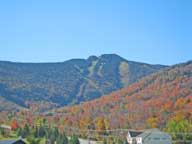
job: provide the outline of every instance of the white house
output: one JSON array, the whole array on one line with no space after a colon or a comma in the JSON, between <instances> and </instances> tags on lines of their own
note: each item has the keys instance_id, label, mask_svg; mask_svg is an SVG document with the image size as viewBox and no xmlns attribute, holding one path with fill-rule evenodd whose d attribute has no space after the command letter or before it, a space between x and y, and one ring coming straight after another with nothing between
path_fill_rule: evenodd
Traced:
<instances>
[{"instance_id":1,"label":"white house","mask_svg":"<svg viewBox=\"0 0 192 144\"><path fill-rule=\"evenodd\" d=\"M170 135L166 133L159 131L161 130L155 129L149 129L151 130L139 131L129 131L127 135L127 140L128 144L172 144L172 139Z\"/></svg>"},{"instance_id":2,"label":"white house","mask_svg":"<svg viewBox=\"0 0 192 144\"><path fill-rule=\"evenodd\" d=\"M141 141L142 143L142 138L137 136L143 133L142 131L129 131L127 135L127 140L128 144L143 144L141 143L136 143Z\"/></svg>"}]
</instances>

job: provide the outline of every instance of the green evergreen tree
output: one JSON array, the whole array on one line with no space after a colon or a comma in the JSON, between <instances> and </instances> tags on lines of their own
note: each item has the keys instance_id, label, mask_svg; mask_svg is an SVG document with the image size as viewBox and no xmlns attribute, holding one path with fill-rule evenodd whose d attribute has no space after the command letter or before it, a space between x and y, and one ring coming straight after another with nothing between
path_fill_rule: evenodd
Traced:
<instances>
[{"instance_id":1,"label":"green evergreen tree","mask_svg":"<svg viewBox=\"0 0 192 144\"><path fill-rule=\"evenodd\" d=\"M28 125L26 124L23 129L22 132L21 136L24 138L28 137L30 134L30 129Z\"/></svg>"},{"instance_id":2,"label":"green evergreen tree","mask_svg":"<svg viewBox=\"0 0 192 144\"><path fill-rule=\"evenodd\" d=\"M58 128L49 128L51 129L47 129L47 135L46 133L47 140L48 138L51 142L52 143L53 143L58 139L59 135L59 133Z\"/></svg>"},{"instance_id":3,"label":"green evergreen tree","mask_svg":"<svg viewBox=\"0 0 192 144\"><path fill-rule=\"evenodd\" d=\"M73 135L70 140L69 144L80 144L80 142L77 136L75 135Z\"/></svg>"},{"instance_id":4,"label":"green evergreen tree","mask_svg":"<svg viewBox=\"0 0 192 144\"><path fill-rule=\"evenodd\" d=\"M52 144L54 144L54 143L56 140L56 138L54 134L49 137L49 138Z\"/></svg>"},{"instance_id":5,"label":"green evergreen tree","mask_svg":"<svg viewBox=\"0 0 192 144\"><path fill-rule=\"evenodd\" d=\"M22 129L20 128L18 128L16 133L17 133L18 138L19 137L22 136Z\"/></svg>"},{"instance_id":6,"label":"green evergreen tree","mask_svg":"<svg viewBox=\"0 0 192 144\"><path fill-rule=\"evenodd\" d=\"M62 137L62 141L63 143L61 144L68 144L68 139L66 135L64 133Z\"/></svg>"},{"instance_id":7,"label":"green evergreen tree","mask_svg":"<svg viewBox=\"0 0 192 144\"><path fill-rule=\"evenodd\" d=\"M57 141L56 139L57 144L68 144L68 140L66 136L64 135L59 135L59 137L57 137Z\"/></svg>"},{"instance_id":8,"label":"green evergreen tree","mask_svg":"<svg viewBox=\"0 0 192 144\"><path fill-rule=\"evenodd\" d=\"M40 126L39 131L39 137L43 137L46 136L46 132L44 127L42 126Z\"/></svg>"},{"instance_id":9,"label":"green evergreen tree","mask_svg":"<svg viewBox=\"0 0 192 144\"><path fill-rule=\"evenodd\" d=\"M103 144L107 144L107 140L105 138L103 141Z\"/></svg>"},{"instance_id":10,"label":"green evergreen tree","mask_svg":"<svg viewBox=\"0 0 192 144\"><path fill-rule=\"evenodd\" d=\"M3 128L0 128L0 135L5 136L6 134Z\"/></svg>"}]
</instances>

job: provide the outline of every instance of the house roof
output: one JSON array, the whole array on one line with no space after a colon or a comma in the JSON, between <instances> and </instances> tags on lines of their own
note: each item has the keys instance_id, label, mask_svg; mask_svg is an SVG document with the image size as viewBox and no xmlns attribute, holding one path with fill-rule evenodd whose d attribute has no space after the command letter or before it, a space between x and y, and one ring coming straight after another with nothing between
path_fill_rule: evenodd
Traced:
<instances>
[{"instance_id":1,"label":"house roof","mask_svg":"<svg viewBox=\"0 0 192 144\"><path fill-rule=\"evenodd\" d=\"M143 144L160 144L158 143L165 144L172 144L172 139L170 135L157 129L148 129L150 130L146 130L142 132L134 131L129 131L128 134L129 135L133 138L137 138L141 137L143 142Z\"/></svg>"},{"instance_id":2,"label":"house roof","mask_svg":"<svg viewBox=\"0 0 192 144\"><path fill-rule=\"evenodd\" d=\"M141 131L129 131L129 133L131 137L142 137L144 139L153 134L153 137L156 137L154 136L159 137L164 137L168 138L171 136L169 134L159 131L161 130L155 129L147 129L149 130Z\"/></svg>"},{"instance_id":3,"label":"house roof","mask_svg":"<svg viewBox=\"0 0 192 144\"><path fill-rule=\"evenodd\" d=\"M12 144L16 141L14 140L2 140L4 141L0 141L0 144Z\"/></svg>"},{"instance_id":4,"label":"house roof","mask_svg":"<svg viewBox=\"0 0 192 144\"><path fill-rule=\"evenodd\" d=\"M136 137L144 132L138 131L129 131L130 136L132 137Z\"/></svg>"},{"instance_id":5,"label":"house roof","mask_svg":"<svg viewBox=\"0 0 192 144\"><path fill-rule=\"evenodd\" d=\"M11 129L11 126L7 125L0 125L1 128L7 129Z\"/></svg>"},{"instance_id":6,"label":"house roof","mask_svg":"<svg viewBox=\"0 0 192 144\"><path fill-rule=\"evenodd\" d=\"M143 140L150 136L151 135L153 136L151 137L165 138L171 138L169 134L168 136L168 134L161 131L157 129L151 129L144 131L144 132L137 136L138 137L142 137Z\"/></svg>"},{"instance_id":7,"label":"house roof","mask_svg":"<svg viewBox=\"0 0 192 144\"><path fill-rule=\"evenodd\" d=\"M2 140L1 142L0 140L0 144L27 144L22 140Z\"/></svg>"}]
</instances>

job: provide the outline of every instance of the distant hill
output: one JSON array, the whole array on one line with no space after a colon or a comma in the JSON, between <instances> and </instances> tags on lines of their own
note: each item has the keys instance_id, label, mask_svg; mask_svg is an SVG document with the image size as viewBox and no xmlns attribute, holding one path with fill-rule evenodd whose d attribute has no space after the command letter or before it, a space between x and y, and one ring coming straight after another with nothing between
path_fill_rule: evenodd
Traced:
<instances>
[{"instance_id":1,"label":"distant hill","mask_svg":"<svg viewBox=\"0 0 192 144\"><path fill-rule=\"evenodd\" d=\"M60 118L63 116L66 125L70 125L76 128L83 121L96 121L99 119L104 119L105 124L112 129L115 128L126 128L141 129L146 128L157 127L162 129L166 127L167 123L171 119L175 121L169 124L180 123L182 128L183 121L188 122L185 120L192 121L192 61L190 61L185 63L179 64L160 71L144 78L140 80L136 83L129 86L123 89L89 102L86 102L80 105L69 108L67 107L56 111Z\"/></svg>"},{"instance_id":2,"label":"distant hill","mask_svg":"<svg viewBox=\"0 0 192 144\"><path fill-rule=\"evenodd\" d=\"M136 82L143 77L158 71L161 69L166 68L166 66L158 65L152 65L148 64L129 61L117 55L113 54L106 54L98 57L92 56L87 59L74 59L63 62L57 63L19 63L0 61L0 99L3 99L5 106L0 107L1 110L8 108L10 108L9 104L13 103L18 106L27 107L32 104L43 105L46 110L52 107L68 105L77 104L84 101L92 100L99 97L128 86Z\"/></svg>"}]
</instances>

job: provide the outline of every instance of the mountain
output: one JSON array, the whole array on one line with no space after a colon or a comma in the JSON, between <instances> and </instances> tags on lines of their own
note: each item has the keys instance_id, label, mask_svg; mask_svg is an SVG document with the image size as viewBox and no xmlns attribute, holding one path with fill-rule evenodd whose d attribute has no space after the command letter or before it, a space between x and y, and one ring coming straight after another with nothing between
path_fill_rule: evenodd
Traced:
<instances>
[{"instance_id":1,"label":"mountain","mask_svg":"<svg viewBox=\"0 0 192 144\"><path fill-rule=\"evenodd\" d=\"M163 129L169 126L173 129L176 128L179 132L183 132L183 128L189 127L188 121L192 123L192 61L187 62L173 66L150 75L129 86L128 87L112 93L108 95L100 97L101 98L88 102L86 102L80 105L69 107L64 108L56 110L57 115L63 120L64 118L64 123L72 127L79 127L82 122L88 121L90 125L94 124L93 128L97 126L97 120L101 121L103 119L104 124L112 129L124 128L128 128L139 129L157 127ZM88 127L84 126L81 126L85 129ZM173 124L178 124L177 127Z\"/></svg>"},{"instance_id":2,"label":"mountain","mask_svg":"<svg viewBox=\"0 0 192 144\"><path fill-rule=\"evenodd\" d=\"M71 105L79 103L85 101L91 100L128 86L136 82L143 77L155 72L159 71L161 69L166 68L166 66L158 65L152 65L148 64L129 61L117 55L113 54L105 54L98 57L95 56L91 56L87 59L74 59L63 62L57 63L20 63L1 61L0 64L0 99L1 99L8 104L13 103L16 105L23 107L28 107L34 104L38 106L43 105L44 109L48 109L52 107L58 106ZM3 108L6 109L7 105Z\"/></svg>"}]
</instances>

